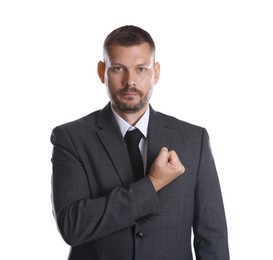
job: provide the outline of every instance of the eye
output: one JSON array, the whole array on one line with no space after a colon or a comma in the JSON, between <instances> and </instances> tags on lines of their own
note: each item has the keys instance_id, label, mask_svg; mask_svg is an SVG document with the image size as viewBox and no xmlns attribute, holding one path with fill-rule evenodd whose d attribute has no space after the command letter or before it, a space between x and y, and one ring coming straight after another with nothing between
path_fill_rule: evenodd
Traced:
<instances>
[{"instance_id":1,"label":"eye","mask_svg":"<svg viewBox=\"0 0 273 260\"><path fill-rule=\"evenodd\" d=\"M115 66L110 69L114 72L122 72L123 71L123 67L119 66Z\"/></svg>"},{"instance_id":2,"label":"eye","mask_svg":"<svg viewBox=\"0 0 273 260\"><path fill-rule=\"evenodd\" d=\"M146 71L147 69L144 67L139 67L138 69L139 73L140 71L141 73Z\"/></svg>"}]
</instances>

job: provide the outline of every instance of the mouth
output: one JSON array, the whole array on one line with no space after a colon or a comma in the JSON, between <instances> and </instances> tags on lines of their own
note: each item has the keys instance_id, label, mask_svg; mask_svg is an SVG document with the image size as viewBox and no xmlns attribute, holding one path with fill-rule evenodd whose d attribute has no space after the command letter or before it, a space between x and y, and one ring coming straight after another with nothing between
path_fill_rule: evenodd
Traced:
<instances>
[{"instance_id":1,"label":"mouth","mask_svg":"<svg viewBox=\"0 0 273 260\"><path fill-rule=\"evenodd\" d=\"M142 94L139 90L135 89L126 89L121 91L120 90L120 95L124 97L133 97L140 96L141 98Z\"/></svg>"},{"instance_id":2,"label":"mouth","mask_svg":"<svg viewBox=\"0 0 273 260\"><path fill-rule=\"evenodd\" d=\"M137 92L121 92L121 95L124 96L137 96L140 94Z\"/></svg>"}]
</instances>

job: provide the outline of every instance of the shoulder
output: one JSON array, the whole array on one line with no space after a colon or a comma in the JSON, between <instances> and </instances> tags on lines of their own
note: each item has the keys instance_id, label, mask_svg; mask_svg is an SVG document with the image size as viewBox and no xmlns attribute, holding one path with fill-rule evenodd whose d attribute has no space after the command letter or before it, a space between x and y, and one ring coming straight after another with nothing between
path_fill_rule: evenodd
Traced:
<instances>
[{"instance_id":1,"label":"shoulder","mask_svg":"<svg viewBox=\"0 0 273 260\"><path fill-rule=\"evenodd\" d=\"M101 110L97 110L87 115L69 122L64 123L57 126L53 129L63 128L69 131L74 129L85 128L89 128L95 125L96 123L97 117L100 111Z\"/></svg>"},{"instance_id":2,"label":"shoulder","mask_svg":"<svg viewBox=\"0 0 273 260\"><path fill-rule=\"evenodd\" d=\"M183 131L183 133L192 133L190 134L197 133L202 134L203 130L204 132L204 127L194 124L190 123L180 119L164 113L156 111L152 109L151 112L151 121L156 121L158 124L163 125L171 130Z\"/></svg>"},{"instance_id":3,"label":"shoulder","mask_svg":"<svg viewBox=\"0 0 273 260\"><path fill-rule=\"evenodd\" d=\"M84 139L91 134L95 132L96 127L96 123L99 112L100 114L100 109L87 115L75 120L65 123L61 124L57 126L52 130L51 137L51 142L53 143L57 141L64 142L66 142L75 138L78 139Z\"/></svg>"},{"instance_id":4,"label":"shoulder","mask_svg":"<svg viewBox=\"0 0 273 260\"><path fill-rule=\"evenodd\" d=\"M97 130L104 127L109 129L113 129L113 124L115 127L115 122L109 103L102 109L95 111L85 116L70 122L62 124L54 128L52 132L52 136L65 136L71 139L74 139L78 141L84 141L88 138L97 136Z\"/></svg>"}]
</instances>

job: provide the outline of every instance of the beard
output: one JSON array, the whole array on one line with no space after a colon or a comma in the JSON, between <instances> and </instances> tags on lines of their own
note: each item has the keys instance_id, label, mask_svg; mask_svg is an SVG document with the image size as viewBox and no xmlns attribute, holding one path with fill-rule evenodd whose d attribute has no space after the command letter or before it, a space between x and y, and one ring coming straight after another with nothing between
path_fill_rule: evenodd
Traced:
<instances>
[{"instance_id":1,"label":"beard","mask_svg":"<svg viewBox=\"0 0 273 260\"><path fill-rule=\"evenodd\" d=\"M152 87L149 92L145 94L141 91L138 89L134 87L127 87L117 92L116 95L111 97L111 100L114 106L115 106L121 111L125 113L133 114L141 110L148 103L152 93ZM136 103L132 100L135 98L131 97L133 98L128 97L124 102L122 96L122 95L127 93L134 93L138 94L140 98L139 102Z\"/></svg>"}]
</instances>

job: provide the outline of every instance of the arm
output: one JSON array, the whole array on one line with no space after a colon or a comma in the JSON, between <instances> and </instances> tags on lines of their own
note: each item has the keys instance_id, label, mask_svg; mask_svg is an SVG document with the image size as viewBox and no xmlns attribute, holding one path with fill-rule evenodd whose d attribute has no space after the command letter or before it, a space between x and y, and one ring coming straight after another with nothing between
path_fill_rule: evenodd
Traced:
<instances>
[{"instance_id":1,"label":"arm","mask_svg":"<svg viewBox=\"0 0 273 260\"><path fill-rule=\"evenodd\" d=\"M194 224L193 228L194 232L194 245L197 260L228 260L229 256L226 221L220 186L214 162L212 154L210 149L209 138L206 130L204 128L203 132L202 143L196 189L195 196L195 209Z\"/></svg>"},{"instance_id":2,"label":"arm","mask_svg":"<svg viewBox=\"0 0 273 260\"><path fill-rule=\"evenodd\" d=\"M138 221L140 217L160 214L160 206L154 189L148 177L146 177L136 182L113 189L107 196L95 198L92 197L86 173L71 139L66 131L62 126L54 129L51 137L51 141L54 146L52 160L53 167L52 184L52 196L54 215L56 219L59 230L65 241L70 245L75 246L93 240L99 239L116 231L133 226Z\"/></svg>"}]
</instances>

